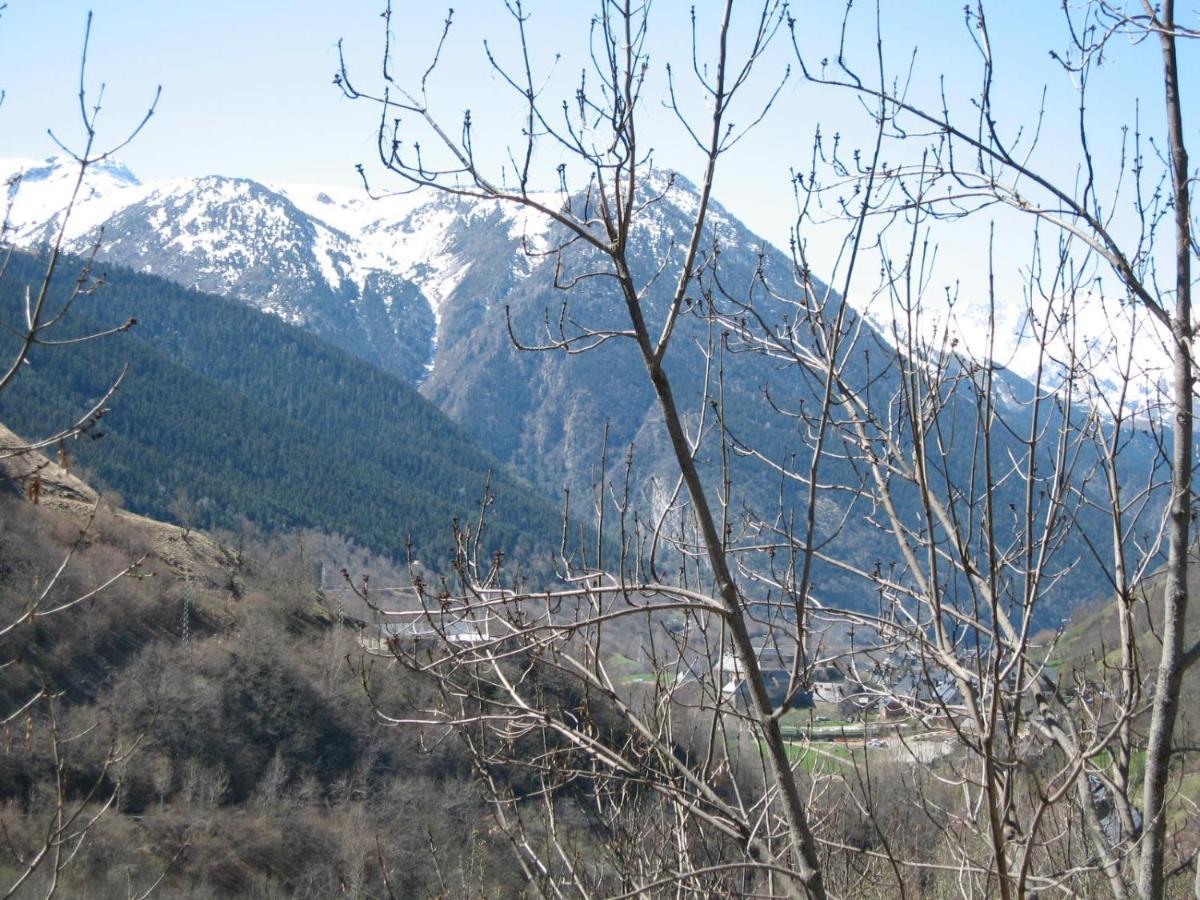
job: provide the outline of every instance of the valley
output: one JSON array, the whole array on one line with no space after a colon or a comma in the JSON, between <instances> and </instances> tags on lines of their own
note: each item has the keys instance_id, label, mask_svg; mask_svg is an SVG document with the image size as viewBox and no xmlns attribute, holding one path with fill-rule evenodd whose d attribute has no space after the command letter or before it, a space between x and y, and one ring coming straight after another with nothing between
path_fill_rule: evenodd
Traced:
<instances>
[{"instance_id":1,"label":"valley","mask_svg":"<svg viewBox=\"0 0 1200 900\"><path fill-rule=\"evenodd\" d=\"M1066 4L1047 73L1042 12L959 8L955 46L935 4L915 15L792 5L598 3L589 18L568 5L509 2L443 13L390 0L372 15L376 58L364 67L359 41L324 38L326 108L283 49L305 45L329 5L168 5L124 23L118 70L143 61L145 27L158 62L191 88L184 122L162 87L135 113L94 80L93 14L85 15L73 133L52 122L40 144L12 140L0 226L0 893L45 898L592 898L1093 897L1154 900L1200 895L1200 752L1196 740L1197 443L1192 272L1198 259L1178 47L1197 34L1166 5ZM5 44L0 70L19 57L18 119L44 62ZM10 21L53 23L21 0L0 6L0 41ZM113 139L100 111L129 124Z\"/></svg>"}]
</instances>

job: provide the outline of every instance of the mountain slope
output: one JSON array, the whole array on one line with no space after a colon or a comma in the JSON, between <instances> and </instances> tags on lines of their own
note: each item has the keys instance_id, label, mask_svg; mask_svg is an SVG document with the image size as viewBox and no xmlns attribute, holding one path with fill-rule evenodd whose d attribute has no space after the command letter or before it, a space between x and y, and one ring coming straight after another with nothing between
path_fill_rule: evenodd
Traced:
<instances>
[{"instance_id":1,"label":"mountain slope","mask_svg":"<svg viewBox=\"0 0 1200 900\"><path fill-rule=\"evenodd\" d=\"M531 346L594 331L616 333L627 328L624 305L600 255L577 242L560 257L548 252L567 237L538 217L517 208L424 192L371 201L360 194L213 177L134 190L113 179L94 202L109 210L118 195L129 201L106 219L107 253L185 284L204 283L298 324L414 382L476 442L552 496L567 488L584 514L607 447L609 480L631 450L630 489L642 521L662 517L670 505L677 474L639 354L628 338L616 337L586 354L528 353L515 349L509 332ZM664 363L693 436L705 430L697 459L711 486L722 484L722 449L708 399L720 380L722 428L742 446L730 455L730 514L747 535L803 518L804 490L778 473L807 454L812 432L792 410L820 408L820 378L738 346L703 314L709 308L735 309L722 290L753 298L766 328L802 315L785 298L796 293L791 259L750 232L717 203L710 210L704 272ZM851 439L829 448L823 463L814 545L836 546L844 561L865 571L904 560L872 509ZM647 286L640 305L653 333L662 326L672 285L656 275L679 261L696 202L696 188L684 179L653 172L643 186L656 198L640 211L628 259L637 283ZM983 469L969 361L950 361L946 402L939 479L961 491ZM844 326L860 337L838 362L850 391L867 395L885 420L902 387L894 349L870 321L848 308ZM1102 498L1088 494L1057 561L1065 576L1041 616L1045 625L1106 589L1079 531L1106 528L1098 516ZM1030 426L1032 387L1014 373L998 370L992 452L995 460L1021 460ZM826 565L817 582L830 602L859 606L876 601L867 582ZM1149 437L1132 436L1128 452L1132 479L1149 471L1157 448ZM895 489L907 526L922 532L923 507L914 488ZM1023 509L1026 494L1016 478L1004 478L994 498L1001 508ZM365 287L370 278L394 287L393 300L369 315ZM70 235L79 247L89 242L90 212ZM1086 473L1095 460L1085 449L1076 458L1076 472ZM1048 408L1039 428L1052 429L1060 414ZM842 301L833 296L824 314L829 317ZM555 285L579 277L570 292ZM1048 472L1047 455L1035 467ZM824 339L812 330L803 340Z\"/></svg>"},{"instance_id":2,"label":"mountain slope","mask_svg":"<svg viewBox=\"0 0 1200 900\"><path fill-rule=\"evenodd\" d=\"M451 551L451 519L473 520L490 470L497 500L488 535L493 547L540 556L556 547L561 531L558 510L510 475L408 385L284 323L235 302L181 288L162 279L111 268L106 286L74 311L71 327L81 334L95 325L137 317L140 324L128 334L68 348L38 348L21 377L0 396L0 419L21 433L35 433L97 398L126 361L132 366L130 375L101 425L103 440L81 440L68 451L123 495L133 510L164 517L181 491L192 501L200 525L232 526L242 514L270 529L308 526L345 535L362 545L403 559L408 541L416 554L437 568ZM37 260L17 254L0 286L5 319L15 315L22 282L37 276Z\"/></svg>"},{"instance_id":3,"label":"mountain slope","mask_svg":"<svg viewBox=\"0 0 1200 900\"><path fill-rule=\"evenodd\" d=\"M499 837L464 832L464 823L485 821L489 812L464 750L419 730L384 727L372 702L406 713L432 689L417 675L397 667L378 665L369 696L360 678L371 665L339 605L314 586L311 562L292 540L224 548L201 533L138 516L96 499L93 489L36 455L0 461L0 648L0 708L23 725L11 729L0 762L0 800L6 808L0 870L14 882L64 812L76 822L66 866L39 866L23 884L24 891L103 900L129 897L131 888L170 897L380 896L395 885L433 897L446 876L462 883L475 872L481 895L516 896L522 882L512 855ZM43 489L36 505L11 487L33 465L42 473ZM59 602L90 593L136 561L139 567L75 606L53 612ZM382 835L380 860L363 865L363 834ZM27 617L31 603L55 579L37 616ZM436 865L430 860L430 841L442 849ZM0 447L16 440L0 425ZM120 764L105 764L118 751Z\"/></svg>"},{"instance_id":4,"label":"mountain slope","mask_svg":"<svg viewBox=\"0 0 1200 900\"><path fill-rule=\"evenodd\" d=\"M501 258L505 269L520 268L522 241L537 242L540 232L536 218L492 203L464 204L424 194L369 200L362 192L318 187L267 185L244 179L209 176L144 184L117 162L107 162L89 171L66 229L67 247L82 253L99 243L101 258L164 277L188 287L232 297L301 326L369 362L416 384L433 368L442 315L461 306L457 298L475 295L462 284L470 270L492 269ZM44 161L0 160L0 175L7 183L11 209L5 234L20 246L32 247L50 240L59 226L77 174L70 162L55 158Z\"/></svg>"},{"instance_id":5,"label":"mountain slope","mask_svg":"<svg viewBox=\"0 0 1200 900\"><path fill-rule=\"evenodd\" d=\"M237 298L308 330L390 372L412 381L419 377L427 358L432 337L433 318L417 287L387 271L358 267L350 237L303 214L287 199L257 183L248 180L205 177L158 188L110 216L104 223L102 257L203 291ZM99 236L90 231L76 241L76 247Z\"/></svg>"}]
</instances>

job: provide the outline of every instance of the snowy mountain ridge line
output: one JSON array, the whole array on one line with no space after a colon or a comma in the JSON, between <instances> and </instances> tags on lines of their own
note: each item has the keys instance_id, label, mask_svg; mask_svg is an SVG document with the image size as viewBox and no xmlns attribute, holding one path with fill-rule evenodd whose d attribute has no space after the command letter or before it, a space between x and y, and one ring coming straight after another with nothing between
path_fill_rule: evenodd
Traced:
<instances>
[{"instance_id":1,"label":"snowy mountain ridge line","mask_svg":"<svg viewBox=\"0 0 1200 900\"><path fill-rule=\"evenodd\" d=\"M42 161L27 159L0 159L0 179L6 186L4 217L6 236L18 245L30 245L45 240L46 233L60 222L78 179L78 169L52 157ZM114 213L139 199L149 191L126 167L114 161L105 161L92 168L81 186L75 207L72 211L66 238L72 240L97 227Z\"/></svg>"},{"instance_id":2,"label":"snowy mountain ridge line","mask_svg":"<svg viewBox=\"0 0 1200 900\"><path fill-rule=\"evenodd\" d=\"M216 221L214 210L234 202L244 206L246 218L268 233L283 230L280 208L251 196L253 186L287 202L311 221L314 230L309 247L330 290L340 292L352 284L359 293L369 273L377 271L399 276L420 286L437 320L441 305L461 280L464 264L446 249L463 214L456 204L427 191L372 199L361 190L316 185L263 184L245 179L206 176L142 183L120 162L106 161L89 169L64 235L69 249L82 250L95 239L96 230L121 212L139 203L156 206L146 221L158 233L163 249L206 253L216 262L237 253L229 222ZM69 160L54 158L43 161L24 159L0 159L0 178L7 184L6 235L19 247L45 242L59 225L79 174ZM550 222L535 211L480 200L466 218L499 209L508 224L508 235L536 252L546 247ZM277 243L270 250L295 250ZM256 259L242 259L242 265L254 265ZM249 241L239 241L243 255ZM177 207L174 218L167 214L171 207ZM232 271L226 281L236 280Z\"/></svg>"},{"instance_id":3,"label":"snowy mountain ridge line","mask_svg":"<svg viewBox=\"0 0 1200 900\"><path fill-rule=\"evenodd\" d=\"M351 257L358 268L386 270L420 280L422 264L436 278L451 266L439 256L447 241L447 228L465 213L467 221L498 211L508 224L508 235L537 254L548 249L552 221L535 209L495 201L457 199L424 190L370 197L361 189L309 184L262 183L235 177L211 175L143 183L119 161L107 160L89 168L66 234L67 241L75 244L116 213L136 203L192 194L209 206L236 199L253 183L291 202L307 216L354 243ZM44 240L49 227L58 223L77 179L77 168L70 160L53 156L46 160L0 159L0 177L8 186L8 233L19 246ZM695 207L692 186L679 178L667 199L685 214ZM723 232L747 231L719 207L710 211L710 221ZM666 189L666 176L655 172L647 182L651 192ZM549 207L561 201L557 193L531 195ZM653 215L643 217L642 226L655 234L661 226ZM204 212L197 208L180 222L186 231ZM351 273L335 276L331 267L327 271L332 289Z\"/></svg>"},{"instance_id":4,"label":"snowy mountain ridge line","mask_svg":"<svg viewBox=\"0 0 1200 900\"><path fill-rule=\"evenodd\" d=\"M505 263L517 279L530 277L551 245L554 224L537 210L495 201L466 200L421 190L372 198L362 189L306 184L266 183L215 175L143 183L119 160L107 159L89 168L65 233L68 249L85 252L99 236L98 229L131 208L144 209L146 228L138 246L125 248L124 263L163 275L159 253L177 253L190 258L192 285L236 295L295 324L307 324L312 312L286 302L293 287L284 276L308 282L318 278L332 294L360 303L373 276L384 274L417 287L434 318L424 372L434 366L444 310L475 263L454 247L461 230L475 221L502 226L510 258ZM1111 392L1120 385L1120 364L1133 353L1136 387L1131 403L1150 403L1163 377L1163 342L1148 318L1097 295L1076 297L1075 327L1054 329L1051 358L1066 362L1072 345L1102 388ZM6 237L21 247L46 242L56 230L79 174L75 163L54 156L46 160L0 159L0 180L7 184ZM645 181L648 197L663 193L665 203L651 204L639 219L638 229L658 257L687 239L678 231L678 216L694 211L696 188L688 182L654 170ZM1018 375L1031 378L1039 365L1028 310L1023 303L1008 303L996 309L996 360ZM921 327L932 347L958 339L960 349L988 347L988 310L962 302L954 309L940 310L930 303L923 312ZM723 245L756 254L765 243L717 203L710 207L710 226ZM890 344L902 339L889 309L859 309ZM558 203L560 194L537 195L546 206ZM396 298L387 293L380 300L390 314ZM272 269L278 269L279 284L267 284ZM252 286L245 273L258 269ZM392 331L405 325L393 320Z\"/></svg>"}]
</instances>

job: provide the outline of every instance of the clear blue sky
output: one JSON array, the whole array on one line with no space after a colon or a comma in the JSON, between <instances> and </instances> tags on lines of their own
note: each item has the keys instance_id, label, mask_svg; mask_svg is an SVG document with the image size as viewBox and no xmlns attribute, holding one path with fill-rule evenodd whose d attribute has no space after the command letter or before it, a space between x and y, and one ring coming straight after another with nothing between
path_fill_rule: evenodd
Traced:
<instances>
[{"instance_id":1,"label":"clear blue sky","mask_svg":"<svg viewBox=\"0 0 1200 900\"><path fill-rule=\"evenodd\" d=\"M94 11L88 86L107 85L101 133L112 139L137 120L158 83L164 87L158 114L122 157L142 179L215 173L271 180L353 184L355 162L374 160L375 109L344 100L332 85L338 37L344 37L353 72L365 87L377 85L382 0L10 0L0 19L0 86L8 93L0 112L0 155L41 157L54 152L44 129L76 139L78 58L87 9ZM858 120L850 97L813 90L793 75L769 121L728 160L717 194L736 213L780 245L784 243L792 209L786 169L807 159L814 124L854 134ZM992 25L999 70L1000 113L1026 117L1047 81L1059 110L1045 126L1044 150L1052 165L1056 145L1074 135L1069 80L1049 61L1048 51L1059 44L1061 14L1052 0L1016 0L993 4ZM499 53L511 55L513 30L500 0L458 0L450 52L434 84L434 98L451 125L469 105L487 142L498 149L511 129L505 88L489 73L480 44L490 34ZM921 92L935 89L939 72L961 99L980 82L963 21L961 1L891 0L886 5L890 57L901 62L919 45L915 82ZM528 0L535 67L544 70L559 50L565 55L551 88L570 94L594 3L583 0ZM1130 118L1134 94L1146 92L1144 116L1154 119L1162 100L1153 94L1156 61L1151 48L1138 48L1130 59L1110 69L1092 113L1098 134L1115 146L1120 120ZM441 2L396 0L394 27L400 65L412 75L423 68L446 8ZM649 46L656 74L667 60L686 67L688 45L687 2L661 0L655 5ZM649 137L658 164L687 171L695 163L670 115L659 108L661 80L650 89ZM838 21L831 2L793 4L803 41L832 53ZM859 3L852 50L865 63L870 61L871 5ZM790 61L790 49L782 40L762 67L757 85L763 91ZM700 0L701 15L712 14L718 4Z\"/></svg>"}]
</instances>

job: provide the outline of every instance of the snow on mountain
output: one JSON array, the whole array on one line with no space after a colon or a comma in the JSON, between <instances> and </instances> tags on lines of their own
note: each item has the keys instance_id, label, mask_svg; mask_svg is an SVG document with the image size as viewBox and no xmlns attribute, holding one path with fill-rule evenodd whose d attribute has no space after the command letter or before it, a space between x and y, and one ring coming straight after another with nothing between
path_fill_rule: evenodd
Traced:
<instances>
[{"instance_id":1,"label":"snow on mountain","mask_svg":"<svg viewBox=\"0 0 1200 900\"><path fill-rule=\"evenodd\" d=\"M64 233L69 249L87 250L104 225L103 253L107 258L205 290L234 296L323 335L355 353L417 382L434 370L447 319L470 322L540 268L559 228L538 210L492 201L475 201L419 190L373 198L360 189L301 184L263 184L245 179L210 176L143 183L118 160L106 160L89 167ZM1138 404L1148 402L1162 376L1162 342L1146 316L1091 295L1080 297L1073 321L1051 329L1048 378L1063 377L1071 346L1102 389L1111 393L1122 384L1121 364L1132 358ZM0 159L0 177L7 186L6 238L24 247L49 240L57 233L78 178L78 166L59 156L45 160ZM988 342L988 310L962 302L953 310L925 309L920 329L934 345L957 340L956 348L982 356L981 348L994 347L996 360L1021 377L1032 377L1040 364L1033 333L1038 322L1022 304L1004 304L996 310L995 341ZM644 199L652 200L638 219L636 235L657 259L678 251L688 237L685 223L697 205L698 189L684 178L657 170L643 181ZM717 203L708 214L711 232L724 248L756 254L765 244ZM888 309L862 311L886 340L897 341L896 325ZM537 199L551 208L562 201L560 194L538 195Z\"/></svg>"},{"instance_id":2,"label":"snow on mountain","mask_svg":"<svg viewBox=\"0 0 1200 900\"><path fill-rule=\"evenodd\" d=\"M350 270L344 246L348 237L331 233L327 227L304 216L284 200L254 181L209 176L201 178L168 181L153 187L139 199L112 214L107 221L106 252L130 260L146 260L139 267L147 271L176 272L185 267L192 273L192 286L221 294L238 294L293 321L306 322L304 310L287 306L288 291L300 280L314 287L322 284L339 291ZM168 264L159 259L164 251L183 263ZM246 292L249 281L263 280L259 290ZM265 267L279 265L275 282Z\"/></svg>"},{"instance_id":3,"label":"snow on mountain","mask_svg":"<svg viewBox=\"0 0 1200 900\"><path fill-rule=\"evenodd\" d=\"M494 267L499 254L504 254L512 279L528 278L550 246L554 223L538 210L491 201L474 201L426 192L406 192L372 199L362 190L298 184L262 184L244 179L209 176L143 184L118 161L105 161L89 168L64 234L69 249L84 250L103 224L105 257L209 291L238 296L293 323L314 327L323 317L313 306L312 292L327 292L355 306L382 276L414 286L423 296L433 320L421 370L432 368L444 314L475 266ZM79 172L69 159L0 161L0 173L9 185L9 238L21 246L44 242L56 234ZM647 182L647 196L665 194L639 220L638 229L660 253L683 242L667 222L695 205L693 185L655 172ZM717 206L711 219L722 234L747 231ZM398 299L387 293L379 299L389 317ZM559 194L543 194L535 198L550 207L562 201ZM391 331L412 327L411 323L391 322Z\"/></svg>"},{"instance_id":4,"label":"snow on mountain","mask_svg":"<svg viewBox=\"0 0 1200 900\"><path fill-rule=\"evenodd\" d=\"M1030 382L1039 379L1044 386L1054 388L1074 378L1077 399L1084 395L1097 400L1103 413L1114 414L1121 408L1133 412L1161 405L1171 378L1169 340L1161 324L1137 304L1116 300L1100 292L1079 290L1072 295L1047 299L1039 296L1034 305L1023 299L1013 302L998 302L994 309L962 302L949 306L936 299L920 307L913 323L919 335L917 343L931 353L947 348L979 364L990 357L1000 368ZM906 346L909 326L883 298L865 311L865 317L890 344Z\"/></svg>"},{"instance_id":5,"label":"snow on mountain","mask_svg":"<svg viewBox=\"0 0 1200 900\"><path fill-rule=\"evenodd\" d=\"M393 267L374 265L361 254L356 238L303 211L282 194L252 180L211 176L166 180L144 185L119 163L90 166L65 226L65 247L83 252L102 236L101 257L208 292L233 296L319 334L355 354L411 380L419 380L431 355L434 321L420 289L396 274ZM78 178L78 168L66 160L53 159L40 163L24 160L0 161L0 173L6 173L10 201L7 237L26 247L54 239L63 223L63 212Z\"/></svg>"},{"instance_id":6,"label":"snow on mountain","mask_svg":"<svg viewBox=\"0 0 1200 900\"><path fill-rule=\"evenodd\" d=\"M26 159L0 159L0 180L6 187L6 199L4 236L18 244L27 245L45 241L58 230L73 193L80 187L68 223L66 238L73 239L96 228L114 213L139 199L148 189L119 161L110 158L90 166L83 183L79 185L79 169L73 162L62 157L52 157L41 161Z\"/></svg>"},{"instance_id":7,"label":"snow on mountain","mask_svg":"<svg viewBox=\"0 0 1200 900\"><path fill-rule=\"evenodd\" d=\"M357 265L364 270L390 271L418 285L428 300L436 322L440 326L442 308L459 287L474 261L455 248L461 243L456 232L484 220L503 223L507 237L514 243L514 250L521 250L521 242L534 253L546 248L550 222L537 211L492 201L468 201L414 191L373 198L361 190L339 189L310 185L271 185L309 215L353 236ZM526 256L516 252L513 259L522 264Z\"/></svg>"}]
</instances>

